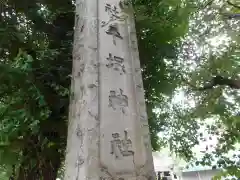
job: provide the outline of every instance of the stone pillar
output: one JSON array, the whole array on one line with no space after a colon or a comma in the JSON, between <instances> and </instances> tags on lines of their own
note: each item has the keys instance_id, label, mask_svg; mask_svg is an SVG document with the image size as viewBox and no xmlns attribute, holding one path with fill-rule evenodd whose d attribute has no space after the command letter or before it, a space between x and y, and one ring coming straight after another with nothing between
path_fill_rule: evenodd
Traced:
<instances>
[{"instance_id":1,"label":"stone pillar","mask_svg":"<svg viewBox=\"0 0 240 180\"><path fill-rule=\"evenodd\" d=\"M65 168L65 180L155 180L155 176L152 155L147 117L145 106L144 95L138 51L134 19L132 10L129 2L121 2L118 0L76 0L75 34L73 52L73 66L69 121L68 137Z\"/></svg>"}]
</instances>

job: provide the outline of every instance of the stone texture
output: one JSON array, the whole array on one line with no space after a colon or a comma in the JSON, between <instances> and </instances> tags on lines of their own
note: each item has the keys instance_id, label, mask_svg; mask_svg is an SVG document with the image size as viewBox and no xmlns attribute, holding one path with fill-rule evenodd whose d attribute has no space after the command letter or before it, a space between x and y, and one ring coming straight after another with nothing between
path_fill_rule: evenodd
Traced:
<instances>
[{"instance_id":1,"label":"stone texture","mask_svg":"<svg viewBox=\"0 0 240 180\"><path fill-rule=\"evenodd\" d=\"M65 180L154 180L155 178L147 117L144 99L144 94L137 44L133 13L129 2L116 0L76 0L75 34L73 52L73 67L71 91L68 137L67 149L65 167Z\"/></svg>"}]
</instances>

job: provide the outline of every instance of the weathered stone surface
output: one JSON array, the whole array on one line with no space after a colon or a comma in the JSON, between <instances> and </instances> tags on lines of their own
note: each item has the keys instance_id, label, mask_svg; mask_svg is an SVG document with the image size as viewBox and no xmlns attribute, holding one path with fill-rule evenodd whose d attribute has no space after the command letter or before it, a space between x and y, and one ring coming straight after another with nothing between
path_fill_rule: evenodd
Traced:
<instances>
[{"instance_id":1,"label":"weathered stone surface","mask_svg":"<svg viewBox=\"0 0 240 180\"><path fill-rule=\"evenodd\" d=\"M71 93L67 150L65 168L65 180L154 180L155 176L152 157L147 117L144 100L144 94L137 44L133 14L129 2L116 0L76 0L75 35L73 51L73 67Z\"/></svg>"}]
</instances>

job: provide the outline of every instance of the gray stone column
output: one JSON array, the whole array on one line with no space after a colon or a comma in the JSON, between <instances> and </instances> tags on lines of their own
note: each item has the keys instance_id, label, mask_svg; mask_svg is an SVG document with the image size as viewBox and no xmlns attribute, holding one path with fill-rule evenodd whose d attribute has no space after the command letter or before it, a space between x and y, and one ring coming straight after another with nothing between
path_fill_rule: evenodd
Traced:
<instances>
[{"instance_id":1,"label":"gray stone column","mask_svg":"<svg viewBox=\"0 0 240 180\"><path fill-rule=\"evenodd\" d=\"M154 180L155 178L147 117L145 106L144 95L137 44L136 34L132 9L129 3L116 0L76 0L75 34L73 52L73 68L70 107L67 149L65 165L65 180Z\"/></svg>"}]
</instances>

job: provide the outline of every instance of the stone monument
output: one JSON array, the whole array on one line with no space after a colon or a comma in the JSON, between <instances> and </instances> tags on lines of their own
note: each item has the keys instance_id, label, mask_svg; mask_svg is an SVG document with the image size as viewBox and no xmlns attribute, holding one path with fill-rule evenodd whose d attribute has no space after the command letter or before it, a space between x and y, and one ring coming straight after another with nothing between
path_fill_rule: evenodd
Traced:
<instances>
[{"instance_id":1,"label":"stone monument","mask_svg":"<svg viewBox=\"0 0 240 180\"><path fill-rule=\"evenodd\" d=\"M152 153L147 116L145 106L144 92L143 88L140 65L133 12L130 2L117 0L76 0L76 8L75 27L73 51L73 68L70 101L70 105L68 137L65 167L65 180L155 180L155 174L153 164Z\"/></svg>"}]
</instances>

